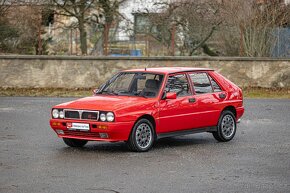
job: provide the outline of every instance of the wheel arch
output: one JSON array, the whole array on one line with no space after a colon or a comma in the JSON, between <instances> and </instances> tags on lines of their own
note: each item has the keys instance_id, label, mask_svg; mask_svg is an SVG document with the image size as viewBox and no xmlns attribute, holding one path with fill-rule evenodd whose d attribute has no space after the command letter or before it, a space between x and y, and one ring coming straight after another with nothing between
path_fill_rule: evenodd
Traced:
<instances>
[{"instance_id":1,"label":"wheel arch","mask_svg":"<svg viewBox=\"0 0 290 193\"><path fill-rule=\"evenodd\" d=\"M145 119L149 120L152 124L154 128L153 128L155 131L156 133L156 122L153 116L149 114L144 114L138 118L135 122L134 124L136 124L139 120L144 118Z\"/></svg>"},{"instance_id":2,"label":"wheel arch","mask_svg":"<svg viewBox=\"0 0 290 193\"><path fill-rule=\"evenodd\" d=\"M223 112L227 110L230 111L234 114L235 118L237 117L237 112L235 107L233 106L227 106L223 109L222 113Z\"/></svg>"}]
</instances>

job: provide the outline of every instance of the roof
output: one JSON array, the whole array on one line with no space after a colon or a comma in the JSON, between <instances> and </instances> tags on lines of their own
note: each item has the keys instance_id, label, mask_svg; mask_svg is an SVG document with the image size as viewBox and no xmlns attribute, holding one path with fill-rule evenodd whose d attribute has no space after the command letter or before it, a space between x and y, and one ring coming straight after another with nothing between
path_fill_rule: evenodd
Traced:
<instances>
[{"instance_id":1,"label":"roof","mask_svg":"<svg viewBox=\"0 0 290 193\"><path fill-rule=\"evenodd\" d=\"M174 73L182 72L193 71L213 71L213 69L205 68L199 68L183 67L159 67L157 68L149 68L136 69L124 70L127 72L144 72L145 70L146 69L146 72L151 72L167 74Z\"/></svg>"}]
</instances>

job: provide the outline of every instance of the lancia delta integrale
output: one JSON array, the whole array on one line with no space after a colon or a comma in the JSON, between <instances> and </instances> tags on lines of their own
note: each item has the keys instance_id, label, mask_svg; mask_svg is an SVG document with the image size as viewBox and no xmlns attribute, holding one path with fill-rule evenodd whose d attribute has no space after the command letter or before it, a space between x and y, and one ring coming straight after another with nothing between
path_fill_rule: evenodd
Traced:
<instances>
[{"instance_id":1,"label":"lancia delta integrale","mask_svg":"<svg viewBox=\"0 0 290 193\"><path fill-rule=\"evenodd\" d=\"M115 75L98 89L94 91L94 96L88 97L57 105L52 108L51 114L50 125L56 133L68 146L75 147L82 147L89 141L106 141L110 142L125 141L131 150L140 152L149 150L157 139L200 132L210 132L217 141L224 142L230 141L235 135L238 121L244 113L242 90L237 86L213 70L201 68L168 67L166 68L153 68L129 70L120 72Z\"/></svg>"}]
</instances>

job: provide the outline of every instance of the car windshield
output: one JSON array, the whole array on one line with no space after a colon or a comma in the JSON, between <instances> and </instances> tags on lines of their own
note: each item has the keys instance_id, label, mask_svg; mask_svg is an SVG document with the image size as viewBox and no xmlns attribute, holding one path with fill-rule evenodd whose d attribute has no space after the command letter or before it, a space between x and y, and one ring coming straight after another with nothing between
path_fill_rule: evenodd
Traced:
<instances>
[{"instance_id":1,"label":"car windshield","mask_svg":"<svg viewBox=\"0 0 290 193\"><path fill-rule=\"evenodd\" d=\"M163 75L159 74L150 73L134 72L121 72L108 81L100 90L98 93L99 94L119 95L126 96L139 96L151 98L155 97L158 95L163 79Z\"/></svg>"}]
</instances>

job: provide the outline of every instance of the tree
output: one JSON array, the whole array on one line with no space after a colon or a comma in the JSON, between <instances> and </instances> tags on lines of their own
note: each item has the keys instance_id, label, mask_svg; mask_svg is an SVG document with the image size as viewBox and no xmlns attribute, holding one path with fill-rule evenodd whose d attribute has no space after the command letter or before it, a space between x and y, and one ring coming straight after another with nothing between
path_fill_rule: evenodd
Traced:
<instances>
[{"instance_id":1,"label":"tree","mask_svg":"<svg viewBox=\"0 0 290 193\"><path fill-rule=\"evenodd\" d=\"M289 24L290 11L288 6L284 4L279 0L263 1L259 3L253 0L242 1L236 0L232 1L228 1L223 4L223 16L225 19L224 26L223 24L224 30L220 32L223 34L222 38L226 48L227 46L226 54L235 55L255 57L267 57L271 56L271 49L277 38L273 34L275 28L281 27L288 23ZM231 53L232 50L237 50L233 53Z\"/></svg>"},{"instance_id":2,"label":"tree","mask_svg":"<svg viewBox=\"0 0 290 193\"><path fill-rule=\"evenodd\" d=\"M177 0L169 2L163 2L155 3L156 10L147 11L148 17L149 15L151 25L148 29L147 33L166 46L170 51L170 47L176 46L179 50L181 55L193 55L197 49L203 48L204 53L211 55L215 54L210 49L206 44L221 23L221 19L219 13L219 8L218 4L214 1L206 0L197 0L193 1L189 0Z\"/></svg>"},{"instance_id":3,"label":"tree","mask_svg":"<svg viewBox=\"0 0 290 193\"><path fill-rule=\"evenodd\" d=\"M80 37L81 49L82 54L85 55L87 54L87 35L86 31L85 26L89 21L89 19L85 16L87 16L89 11L92 7L92 6L95 2L95 0L61 0L63 1L56 0L52 0L55 6L61 10L61 11L56 10L58 14L70 17L73 17L77 19L77 27L80 33Z\"/></svg>"},{"instance_id":4,"label":"tree","mask_svg":"<svg viewBox=\"0 0 290 193\"><path fill-rule=\"evenodd\" d=\"M120 5L126 1L127 0L99 0L97 5L103 10L104 17L105 19L103 25L103 30L104 28L103 35L103 42L104 54L107 55L108 55L108 41L110 29L112 25L113 22L117 22L116 23L118 22L116 21L120 15L120 14L118 11Z\"/></svg>"},{"instance_id":5,"label":"tree","mask_svg":"<svg viewBox=\"0 0 290 193\"><path fill-rule=\"evenodd\" d=\"M18 30L9 23L9 19L7 17L9 10L13 4L15 2L11 1L9 2L6 0L1 0L0 3L0 51L5 52L10 50L11 49L10 42L12 41L19 36Z\"/></svg>"}]
</instances>

